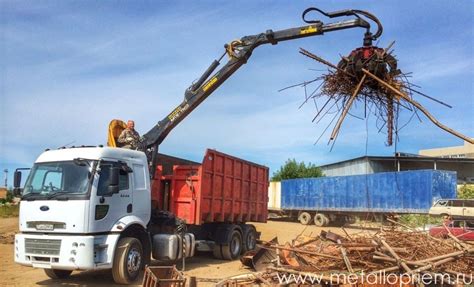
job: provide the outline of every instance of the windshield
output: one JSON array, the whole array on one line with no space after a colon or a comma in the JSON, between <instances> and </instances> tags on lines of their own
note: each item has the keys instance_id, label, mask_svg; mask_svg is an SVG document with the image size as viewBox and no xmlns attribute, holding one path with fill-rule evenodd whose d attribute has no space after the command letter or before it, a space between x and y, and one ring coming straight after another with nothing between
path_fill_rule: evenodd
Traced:
<instances>
[{"instance_id":1,"label":"windshield","mask_svg":"<svg viewBox=\"0 0 474 287\"><path fill-rule=\"evenodd\" d=\"M48 162L42 163L37 163L33 166L26 182L23 197L30 195L52 196L54 194L86 194L89 190L92 166L92 162L85 160L75 161Z\"/></svg>"}]
</instances>

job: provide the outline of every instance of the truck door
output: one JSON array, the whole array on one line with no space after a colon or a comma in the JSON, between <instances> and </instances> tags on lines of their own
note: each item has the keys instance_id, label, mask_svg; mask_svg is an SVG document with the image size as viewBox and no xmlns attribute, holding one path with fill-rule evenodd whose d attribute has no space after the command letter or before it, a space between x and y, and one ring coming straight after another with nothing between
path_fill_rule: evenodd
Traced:
<instances>
[{"instance_id":1,"label":"truck door","mask_svg":"<svg viewBox=\"0 0 474 287\"><path fill-rule=\"evenodd\" d=\"M133 211L133 199L132 186L129 173L133 170L127 166L124 162L101 161L100 166L100 171L98 177L96 193L91 194L91 221L90 226L91 232L95 232L110 231L115 223L122 218ZM111 167L118 167L120 171L119 176L119 193L109 194L108 192L110 173Z\"/></svg>"}]
</instances>

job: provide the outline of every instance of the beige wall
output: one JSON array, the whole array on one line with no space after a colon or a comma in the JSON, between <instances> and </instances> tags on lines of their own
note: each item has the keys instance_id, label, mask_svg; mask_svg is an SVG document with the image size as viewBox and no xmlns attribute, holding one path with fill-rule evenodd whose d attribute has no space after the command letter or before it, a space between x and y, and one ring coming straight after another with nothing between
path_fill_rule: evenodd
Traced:
<instances>
[{"instance_id":1,"label":"beige wall","mask_svg":"<svg viewBox=\"0 0 474 287\"><path fill-rule=\"evenodd\" d=\"M268 208L272 210L277 209L281 209L281 182L270 182L270 184L268 190Z\"/></svg>"},{"instance_id":2,"label":"beige wall","mask_svg":"<svg viewBox=\"0 0 474 287\"><path fill-rule=\"evenodd\" d=\"M474 158L474 145L467 142L466 143L465 141L463 146L459 146L440 148L420 150L419 153L420 155L434 157L445 157L470 158Z\"/></svg>"}]
</instances>

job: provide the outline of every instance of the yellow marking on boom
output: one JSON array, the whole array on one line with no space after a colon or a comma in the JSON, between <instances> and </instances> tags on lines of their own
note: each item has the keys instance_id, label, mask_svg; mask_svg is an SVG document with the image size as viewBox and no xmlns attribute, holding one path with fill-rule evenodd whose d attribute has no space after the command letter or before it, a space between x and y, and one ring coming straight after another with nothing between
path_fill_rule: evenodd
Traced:
<instances>
[{"instance_id":1,"label":"yellow marking on boom","mask_svg":"<svg viewBox=\"0 0 474 287\"><path fill-rule=\"evenodd\" d=\"M317 32L317 30L316 26L306 26L308 27L301 28L300 33L301 34L308 34Z\"/></svg>"},{"instance_id":2,"label":"yellow marking on boom","mask_svg":"<svg viewBox=\"0 0 474 287\"><path fill-rule=\"evenodd\" d=\"M217 77L214 77L208 81L203 87L203 89L202 87L203 91L206 91L212 87L217 81Z\"/></svg>"}]
</instances>

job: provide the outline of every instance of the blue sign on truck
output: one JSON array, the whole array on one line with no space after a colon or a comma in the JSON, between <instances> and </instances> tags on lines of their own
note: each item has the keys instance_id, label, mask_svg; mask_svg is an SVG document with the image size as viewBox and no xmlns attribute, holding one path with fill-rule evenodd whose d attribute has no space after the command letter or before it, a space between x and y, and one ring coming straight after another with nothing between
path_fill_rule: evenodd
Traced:
<instances>
[{"instance_id":1,"label":"blue sign on truck","mask_svg":"<svg viewBox=\"0 0 474 287\"><path fill-rule=\"evenodd\" d=\"M435 201L442 198L456 198L456 173L451 171L431 170L418 170L414 171L390 172L362 175L283 180L281 184L281 210L298 211L313 218L317 225L324 225L338 218L344 220L348 215L360 213L379 213L383 214L394 213L417 213L422 214L426 213Z\"/></svg>"}]
</instances>

